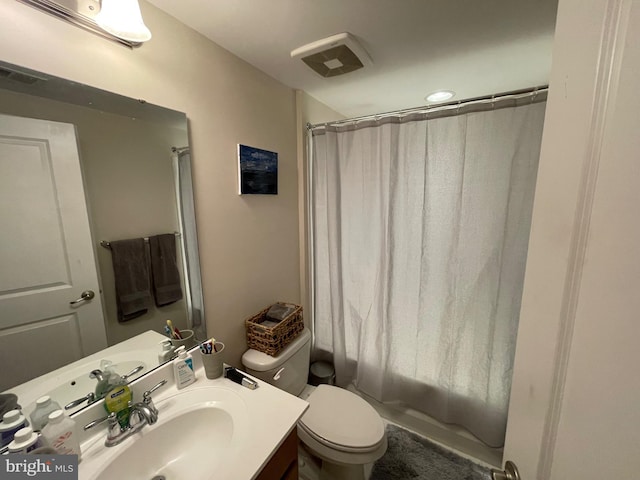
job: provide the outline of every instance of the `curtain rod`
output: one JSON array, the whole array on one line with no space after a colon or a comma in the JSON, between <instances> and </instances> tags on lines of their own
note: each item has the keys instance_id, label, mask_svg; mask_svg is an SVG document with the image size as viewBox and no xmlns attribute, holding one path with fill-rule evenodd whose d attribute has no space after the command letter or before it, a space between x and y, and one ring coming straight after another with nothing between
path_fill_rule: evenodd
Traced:
<instances>
[{"instance_id":1,"label":"curtain rod","mask_svg":"<svg viewBox=\"0 0 640 480\"><path fill-rule=\"evenodd\" d=\"M436 117L452 116L461 113L466 113L486 110L524 104L523 100L531 97L531 103L545 100L548 92L548 85L491 95L430 106L425 106L373 115L364 116L313 125L307 122L307 129L311 131L331 127L348 127L355 128L357 124L366 123L363 127L367 126L371 123L379 122L386 119L390 122L395 121L406 121L424 119L432 115Z\"/></svg>"}]
</instances>

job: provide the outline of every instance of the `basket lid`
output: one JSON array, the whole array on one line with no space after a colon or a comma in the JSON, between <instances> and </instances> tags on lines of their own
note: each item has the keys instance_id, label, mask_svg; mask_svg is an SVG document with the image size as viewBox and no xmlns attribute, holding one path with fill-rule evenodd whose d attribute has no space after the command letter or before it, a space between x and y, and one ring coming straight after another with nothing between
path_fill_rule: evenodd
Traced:
<instances>
[{"instance_id":1,"label":"basket lid","mask_svg":"<svg viewBox=\"0 0 640 480\"><path fill-rule=\"evenodd\" d=\"M249 349L242 355L242 364L246 367L256 371L267 371L279 367L290 358L311 339L311 332L305 327L302 332L275 357L253 349Z\"/></svg>"}]
</instances>

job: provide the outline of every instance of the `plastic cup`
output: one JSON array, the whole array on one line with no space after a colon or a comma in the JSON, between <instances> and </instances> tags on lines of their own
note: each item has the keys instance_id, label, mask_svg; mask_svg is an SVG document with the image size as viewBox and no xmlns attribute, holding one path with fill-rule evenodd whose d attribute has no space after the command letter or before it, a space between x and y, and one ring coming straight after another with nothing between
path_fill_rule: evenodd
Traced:
<instances>
[{"instance_id":1,"label":"plastic cup","mask_svg":"<svg viewBox=\"0 0 640 480\"><path fill-rule=\"evenodd\" d=\"M183 338L181 339L170 339L172 345L176 348L180 346L184 346L187 351L196 345L196 343L193 330L187 329L179 330Z\"/></svg>"},{"instance_id":2,"label":"plastic cup","mask_svg":"<svg viewBox=\"0 0 640 480\"><path fill-rule=\"evenodd\" d=\"M209 379L219 378L223 373L223 354L225 346L222 342L215 342L214 346L219 351L215 351L209 354L206 354L201 351L201 355L206 377Z\"/></svg>"}]
</instances>

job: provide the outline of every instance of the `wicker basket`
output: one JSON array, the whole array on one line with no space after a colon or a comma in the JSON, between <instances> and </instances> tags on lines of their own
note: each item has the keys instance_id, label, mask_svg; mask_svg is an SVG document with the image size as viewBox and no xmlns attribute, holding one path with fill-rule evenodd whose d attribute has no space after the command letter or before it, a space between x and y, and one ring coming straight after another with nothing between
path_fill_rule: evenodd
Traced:
<instances>
[{"instance_id":1,"label":"wicker basket","mask_svg":"<svg viewBox=\"0 0 640 480\"><path fill-rule=\"evenodd\" d=\"M279 302L276 304L296 306L295 310L284 319L272 327L261 324L266 320L266 315L271 307L271 305L250 318L245 320L247 340L248 347L262 352L272 356L275 356L294 339L304 329L302 307L300 306Z\"/></svg>"}]
</instances>

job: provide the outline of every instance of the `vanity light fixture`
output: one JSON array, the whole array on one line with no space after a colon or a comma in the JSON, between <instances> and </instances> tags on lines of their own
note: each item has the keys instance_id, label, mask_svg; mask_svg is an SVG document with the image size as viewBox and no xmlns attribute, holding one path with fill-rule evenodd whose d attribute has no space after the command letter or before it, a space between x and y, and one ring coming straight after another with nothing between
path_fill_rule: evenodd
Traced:
<instances>
[{"instance_id":1,"label":"vanity light fixture","mask_svg":"<svg viewBox=\"0 0 640 480\"><path fill-rule=\"evenodd\" d=\"M106 38L129 47L136 47L151 38L151 33L144 23L137 0L16 0L61 19Z\"/></svg>"},{"instance_id":2,"label":"vanity light fixture","mask_svg":"<svg viewBox=\"0 0 640 480\"><path fill-rule=\"evenodd\" d=\"M151 33L144 23L138 2L138 0L101 0L101 11L96 15L95 20L100 27L109 33L121 39L136 43L141 43L151 39Z\"/></svg>"},{"instance_id":3,"label":"vanity light fixture","mask_svg":"<svg viewBox=\"0 0 640 480\"><path fill-rule=\"evenodd\" d=\"M427 102L440 102L448 100L455 96L455 92L447 90L440 90L431 93L427 96L425 98Z\"/></svg>"}]
</instances>

